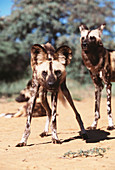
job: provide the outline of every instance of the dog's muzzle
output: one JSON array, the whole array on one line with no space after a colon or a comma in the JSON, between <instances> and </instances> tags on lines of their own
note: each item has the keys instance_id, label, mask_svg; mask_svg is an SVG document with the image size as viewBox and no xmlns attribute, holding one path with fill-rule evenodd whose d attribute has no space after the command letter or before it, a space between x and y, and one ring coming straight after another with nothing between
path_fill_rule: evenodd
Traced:
<instances>
[{"instance_id":1,"label":"dog's muzzle","mask_svg":"<svg viewBox=\"0 0 115 170\"><path fill-rule=\"evenodd\" d=\"M82 44L82 49L87 49L88 47L88 45L87 41L83 41Z\"/></svg>"},{"instance_id":2,"label":"dog's muzzle","mask_svg":"<svg viewBox=\"0 0 115 170\"><path fill-rule=\"evenodd\" d=\"M21 94L17 97L16 98L15 100L18 102L24 102L29 100L29 97L25 97L25 95Z\"/></svg>"},{"instance_id":3,"label":"dog's muzzle","mask_svg":"<svg viewBox=\"0 0 115 170\"><path fill-rule=\"evenodd\" d=\"M47 83L47 89L50 91L57 91L58 89L59 84L57 80L56 81L55 77L51 76L48 78L46 85Z\"/></svg>"}]
</instances>

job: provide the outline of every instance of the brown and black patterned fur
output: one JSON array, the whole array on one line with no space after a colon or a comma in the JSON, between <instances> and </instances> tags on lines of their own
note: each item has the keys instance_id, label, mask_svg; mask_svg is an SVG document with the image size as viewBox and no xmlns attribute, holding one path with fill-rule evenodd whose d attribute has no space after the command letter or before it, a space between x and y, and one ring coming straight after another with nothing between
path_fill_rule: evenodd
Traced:
<instances>
[{"instance_id":1,"label":"brown and black patterned fur","mask_svg":"<svg viewBox=\"0 0 115 170\"><path fill-rule=\"evenodd\" d=\"M19 96L15 99L17 102L26 102L31 98L31 94L32 80L29 80L26 86L22 91L21 89ZM36 102L35 106L33 110L32 117L37 117L46 116L46 112L42 105L41 104L39 99L39 95L36 100ZM27 116L26 109L27 111L27 105L28 107L27 102L26 104L24 103L24 105L20 107L16 113L11 116L12 117L16 117ZM4 116L6 116L5 114Z\"/></svg>"},{"instance_id":2,"label":"brown and black patterned fur","mask_svg":"<svg viewBox=\"0 0 115 170\"><path fill-rule=\"evenodd\" d=\"M20 91L20 93L18 97L17 96L15 100L18 102L25 102L29 100L31 96L30 89L32 85L32 80L29 80L26 86L27 87Z\"/></svg>"},{"instance_id":3,"label":"brown and black patterned fur","mask_svg":"<svg viewBox=\"0 0 115 170\"><path fill-rule=\"evenodd\" d=\"M40 101L42 105L46 111L47 117L46 126L45 124L45 129L42 134L41 132L41 137L47 136L50 121L51 121L52 137L52 142L55 143L61 143L57 136L56 117L56 111L58 95L59 91L63 94L68 101L72 108L75 114L81 130L81 134L83 138L87 137L81 118L73 103L72 98L68 89L66 85L66 67L70 62L72 57L72 53L71 49L67 46L63 46L59 47L56 51L51 45L51 44L47 43L46 45L42 45L36 44L32 46L31 51L31 63L33 72L32 81L31 93L31 97L28 102L27 113L27 121L25 130L22 139L20 143L16 145L17 147L24 146L26 145L30 132L30 127L32 116L33 110L36 100L37 97L39 96ZM50 107L47 100L47 91L51 92L51 100L52 110Z\"/></svg>"},{"instance_id":4,"label":"brown and black patterned fur","mask_svg":"<svg viewBox=\"0 0 115 170\"><path fill-rule=\"evenodd\" d=\"M110 130L114 129L113 121L112 117L111 106L111 82L114 82L115 80L115 51L109 50L108 50L105 48L104 47L101 39L101 35L103 30L105 26L105 24L103 24L99 27L96 29L90 30L86 25L82 24L79 28L81 33L81 39L80 37L82 52L82 56L84 63L88 69L90 73L92 80L95 86L95 119L93 123L89 128L92 129L96 129L98 121L98 120L100 117L100 106L101 92L104 87L104 83L105 84L107 93L107 108L108 120L109 124L107 129Z\"/></svg>"}]
</instances>

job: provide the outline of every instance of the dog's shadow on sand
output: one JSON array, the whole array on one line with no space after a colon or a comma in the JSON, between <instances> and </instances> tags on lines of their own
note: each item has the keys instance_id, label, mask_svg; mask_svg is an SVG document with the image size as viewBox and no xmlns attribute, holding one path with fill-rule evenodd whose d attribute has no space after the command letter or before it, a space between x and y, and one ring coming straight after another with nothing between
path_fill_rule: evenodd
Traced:
<instances>
[{"instance_id":1,"label":"dog's shadow on sand","mask_svg":"<svg viewBox=\"0 0 115 170\"><path fill-rule=\"evenodd\" d=\"M115 137L109 137L110 133L106 131L98 129L94 130L86 130L88 138L84 140L87 142L85 143L95 143L106 140L111 140L115 139ZM73 141L73 140L82 139L81 135L80 137L80 131L78 136L74 136L67 139L61 139L61 142L62 144L65 143ZM51 141L47 141L49 142L45 142L37 144L31 144L26 146L29 146L38 145L45 144L49 144L53 142ZM52 135L47 135L50 136Z\"/></svg>"},{"instance_id":2,"label":"dog's shadow on sand","mask_svg":"<svg viewBox=\"0 0 115 170\"><path fill-rule=\"evenodd\" d=\"M115 139L115 137L107 137L111 134L108 132L103 130L97 129L95 130L86 130L88 137L89 138L85 139L86 143L95 143L106 140L110 140ZM79 139L83 138L79 135L80 136L76 136L63 140L62 143L70 142L70 141L78 139Z\"/></svg>"}]
</instances>

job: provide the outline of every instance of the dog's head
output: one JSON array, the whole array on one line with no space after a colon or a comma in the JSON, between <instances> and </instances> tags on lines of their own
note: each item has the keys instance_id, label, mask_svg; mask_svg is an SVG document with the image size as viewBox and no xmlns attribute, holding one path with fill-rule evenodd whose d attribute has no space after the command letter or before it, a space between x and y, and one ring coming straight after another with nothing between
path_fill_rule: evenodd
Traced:
<instances>
[{"instance_id":1,"label":"dog's head","mask_svg":"<svg viewBox=\"0 0 115 170\"><path fill-rule=\"evenodd\" d=\"M79 27L81 34L80 40L81 44L82 50L87 51L91 49L93 50L99 47L99 46L103 46L101 38L102 32L105 26L105 24L100 25L97 29L90 30L86 25L82 24L79 26Z\"/></svg>"},{"instance_id":2,"label":"dog's head","mask_svg":"<svg viewBox=\"0 0 115 170\"><path fill-rule=\"evenodd\" d=\"M35 68L38 80L41 86L42 86L46 89L50 91L54 91L58 90L60 84L65 80L66 76L66 66L70 63L72 56L72 50L67 46L63 46L59 47L56 51L51 45L52 44L47 43L46 45L42 45L36 44L32 46L31 51L31 64L34 70L34 68Z\"/></svg>"},{"instance_id":3,"label":"dog's head","mask_svg":"<svg viewBox=\"0 0 115 170\"><path fill-rule=\"evenodd\" d=\"M24 102L29 100L31 96L31 91L30 91L32 84L32 80L29 80L27 84L25 89L21 90L20 94L19 95L15 100L18 102Z\"/></svg>"}]
</instances>

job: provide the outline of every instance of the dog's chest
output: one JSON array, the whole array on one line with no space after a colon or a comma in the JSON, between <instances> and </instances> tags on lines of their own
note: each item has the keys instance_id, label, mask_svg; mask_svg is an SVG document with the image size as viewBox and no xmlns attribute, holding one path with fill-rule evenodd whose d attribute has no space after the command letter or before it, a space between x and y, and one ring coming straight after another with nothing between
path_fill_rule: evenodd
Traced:
<instances>
[{"instance_id":1,"label":"dog's chest","mask_svg":"<svg viewBox=\"0 0 115 170\"><path fill-rule=\"evenodd\" d=\"M84 62L86 66L86 67L90 68L89 67L98 65L99 61L99 56L95 54L96 55L89 53L88 54L83 52L83 56L82 54Z\"/></svg>"},{"instance_id":2,"label":"dog's chest","mask_svg":"<svg viewBox=\"0 0 115 170\"><path fill-rule=\"evenodd\" d=\"M96 74L97 72L98 74L101 69L103 62L103 57L96 54L94 55L90 53L85 53L87 52L82 51L82 56L84 63L87 68L87 69Z\"/></svg>"}]
</instances>

